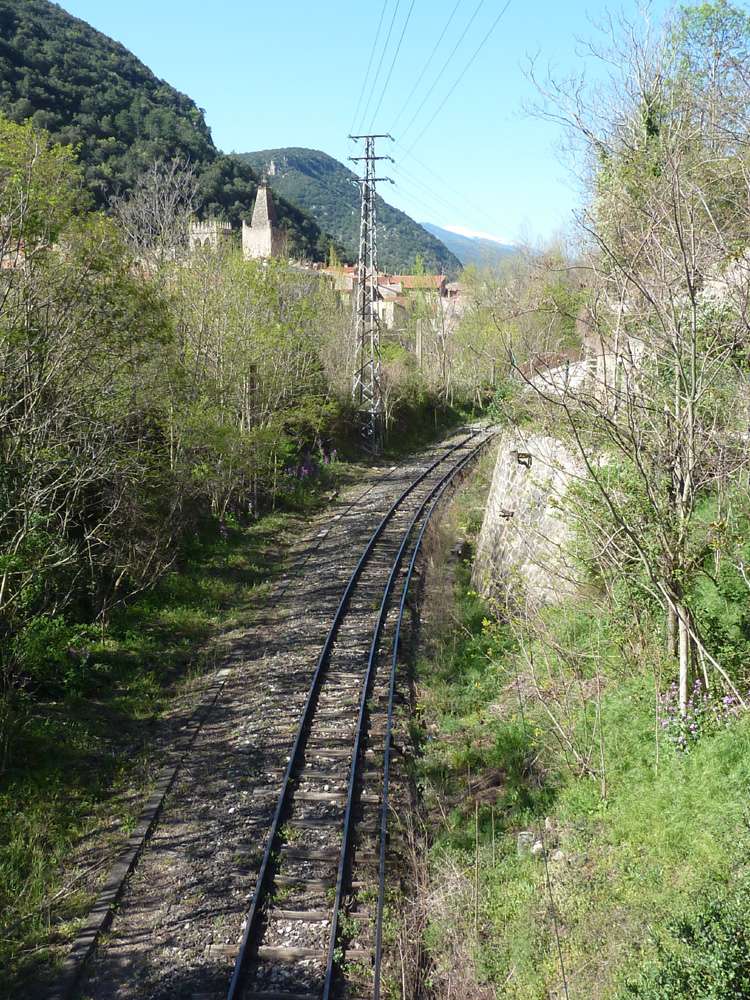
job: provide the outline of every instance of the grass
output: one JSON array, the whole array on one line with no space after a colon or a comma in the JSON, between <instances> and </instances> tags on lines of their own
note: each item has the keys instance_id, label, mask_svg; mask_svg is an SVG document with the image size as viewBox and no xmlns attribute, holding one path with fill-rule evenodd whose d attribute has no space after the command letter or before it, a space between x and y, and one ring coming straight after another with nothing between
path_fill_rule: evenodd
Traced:
<instances>
[{"instance_id":1,"label":"grass","mask_svg":"<svg viewBox=\"0 0 750 1000\"><path fill-rule=\"evenodd\" d=\"M600 707L602 743L592 728L597 709L591 686L592 666L576 681L584 695L563 711L558 686L568 664L556 660L534 694L511 627L498 624L471 588L468 564L449 569L443 557L434 573L453 578L452 609L440 616L447 624L417 666L423 744L418 776L430 817L431 922L425 938L435 967L435 992L461 969L464 997L501 996L510 1000L546 1000L551 996L605 1000L629 996L652 1000L682 997L716 1000L750 996L750 981L741 980L731 950L744 933L750 941L750 893L749 848L750 716L704 736L684 755L656 733L654 674L661 658L655 643L637 663L624 656L617 631L593 596L547 613L548 641L584 655L596 650L602 687ZM581 748L589 738L591 773L585 773L561 746L539 695ZM545 844L548 864L517 846L522 831ZM466 528L469 500L461 499L457 517Z\"/></svg>"},{"instance_id":2,"label":"grass","mask_svg":"<svg viewBox=\"0 0 750 1000\"><path fill-rule=\"evenodd\" d=\"M644 678L616 686L603 700L604 731L613 736L607 758L610 787L604 801L596 781L561 771L548 779L555 787L542 808L528 809L529 802L502 799L500 823L505 833L496 865L482 865L482 913L494 946L478 944L477 959L484 978L500 984L512 973L512 985L506 996L536 998L561 987L562 975L554 941L551 911L553 904L562 938L565 975L572 996L615 997L624 974L637 968L653 945L653 935L663 930L673 915L687 909L698 894L718 886L728 887L748 844L744 820L750 763L750 727L745 719L723 732L702 741L685 757L664 749L658 771L654 767L654 737L650 686ZM550 866L551 900L542 863L515 855L514 834L523 826L538 832L548 818L553 842L563 857ZM453 834L450 848L467 850ZM486 822L481 850L487 862Z\"/></svg>"},{"instance_id":3,"label":"grass","mask_svg":"<svg viewBox=\"0 0 750 1000\"><path fill-rule=\"evenodd\" d=\"M190 686L215 665L210 640L219 630L235 625L266 590L279 565L279 552L294 523L294 514L273 513L246 527L232 526L224 537L212 529L192 540L179 569L167 575L157 587L116 612L106 628L86 631L86 655L55 683L19 695L13 707L14 728L8 767L0 783L0 965L3 969L0 996L16 996L43 966L56 958L90 905L92 885L106 871L123 836L134 827L144 794L158 766L159 721L181 691L189 701Z\"/></svg>"}]
</instances>

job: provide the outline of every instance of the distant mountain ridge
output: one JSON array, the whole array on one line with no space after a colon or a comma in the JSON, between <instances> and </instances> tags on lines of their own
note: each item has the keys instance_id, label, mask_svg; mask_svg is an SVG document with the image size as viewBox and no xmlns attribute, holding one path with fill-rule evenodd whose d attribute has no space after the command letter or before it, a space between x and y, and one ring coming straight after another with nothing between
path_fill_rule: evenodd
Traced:
<instances>
[{"instance_id":1,"label":"distant mountain ridge","mask_svg":"<svg viewBox=\"0 0 750 1000\"><path fill-rule=\"evenodd\" d=\"M0 111L16 123L31 119L35 126L48 130L56 142L77 145L87 184L97 206L106 208L112 195L129 192L139 174L157 159L184 158L196 168L205 215L219 215L236 224L253 209L258 177L248 164L221 153L216 147L202 113L193 100L158 78L127 48L47 0L0 0ZM280 197L277 201L278 218L287 228L293 250L302 255L323 258L331 241L313 219Z\"/></svg>"},{"instance_id":2,"label":"distant mountain ridge","mask_svg":"<svg viewBox=\"0 0 750 1000\"><path fill-rule=\"evenodd\" d=\"M295 147L288 147L238 154L238 158L249 165L258 173L265 172L274 193L287 199L311 215L322 229L330 233L343 249L348 259L354 260L358 252L360 217L360 195L355 173L334 158L319 150ZM455 275L460 269L461 261L441 240L401 211L391 206L378 195L378 258L381 269L398 272L413 270L415 259L420 256L427 270Z\"/></svg>"},{"instance_id":3,"label":"distant mountain ridge","mask_svg":"<svg viewBox=\"0 0 750 1000\"><path fill-rule=\"evenodd\" d=\"M430 223L422 222L422 227L441 240L445 245L461 262L463 266L474 265L480 267L494 267L518 252L518 248L487 237L477 236L469 236L451 231Z\"/></svg>"}]
</instances>

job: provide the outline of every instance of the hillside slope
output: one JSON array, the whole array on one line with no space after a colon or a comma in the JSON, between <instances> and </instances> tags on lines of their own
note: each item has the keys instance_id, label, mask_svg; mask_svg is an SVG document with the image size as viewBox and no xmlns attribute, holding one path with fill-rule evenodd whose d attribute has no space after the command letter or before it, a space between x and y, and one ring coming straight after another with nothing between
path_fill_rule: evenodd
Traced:
<instances>
[{"instance_id":1,"label":"hillside slope","mask_svg":"<svg viewBox=\"0 0 750 1000\"><path fill-rule=\"evenodd\" d=\"M240 154L239 158L250 165L258 172L266 171L273 190L301 207L340 243L349 258L354 259L358 251L360 215L360 197L355 173L332 157L321 151L303 148L280 148ZM411 270L418 255L428 270L454 274L460 269L461 262L443 243L403 212L389 205L378 195L378 251L380 267L393 271Z\"/></svg>"},{"instance_id":2,"label":"hillside slope","mask_svg":"<svg viewBox=\"0 0 750 1000\"><path fill-rule=\"evenodd\" d=\"M423 222L422 227L441 241L461 262L463 266L473 265L480 267L496 267L509 257L518 252L516 247L487 238L466 236L443 228L431 223Z\"/></svg>"},{"instance_id":3,"label":"hillside slope","mask_svg":"<svg viewBox=\"0 0 750 1000\"><path fill-rule=\"evenodd\" d=\"M258 180L249 165L217 151L202 112L192 100L155 76L131 51L47 0L0 0L0 111L16 123L31 119L36 126L49 130L56 141L78 147L88 185L98 206L106 207L112 194L129 191L138 175L156 159L185 158L196 166L200 179L204 214L220 214L236 224L252 207ZM279 201L278 216L288 229L295 251L316 257L324 253L330 240L312 219L291 204Z\"/></svg>"}]
</instances>

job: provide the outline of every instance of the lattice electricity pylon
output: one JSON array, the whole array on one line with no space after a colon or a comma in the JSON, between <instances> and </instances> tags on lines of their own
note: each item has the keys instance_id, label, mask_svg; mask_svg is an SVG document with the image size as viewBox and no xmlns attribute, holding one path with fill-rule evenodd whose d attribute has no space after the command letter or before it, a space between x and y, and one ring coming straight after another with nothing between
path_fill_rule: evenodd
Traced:
<instances>
[{"instance_id":1,"label":"lattice electricity pylon","mask_svg":"<svg viewBox=\"0 0 750 1000\"><path fill-rule=\"evenodd\" d=\"M382 181L393 183L391 179L376 177L376 161L393 159L388 156L375 156L375 141L380 138L393 139L389 134L368 134L349 137L354 140L365 140L365 156L350 158L352 162L365 162L364 176L358 179L361 190L361 210L360 241L353 322L354 334L354 350L353 399L362 416L362 430L372 451L377 453L381 452L383 440L384 409L381 388L380 333L377 250L376 183Z\"/></svg>"}]
</instances>

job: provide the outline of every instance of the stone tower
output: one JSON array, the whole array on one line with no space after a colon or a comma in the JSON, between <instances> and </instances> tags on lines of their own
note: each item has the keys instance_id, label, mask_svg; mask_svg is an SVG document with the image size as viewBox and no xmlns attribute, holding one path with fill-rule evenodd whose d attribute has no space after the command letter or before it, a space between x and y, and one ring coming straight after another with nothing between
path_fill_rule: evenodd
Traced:
<instances>
[{"instance_id":1,"label":"stone tower","mask_svg":"<svg viewBox=\"0 0 750 1000\"><path fill-rule=\"evenodd\" d=\"M264 177L259 186L250 226L243 219L242 237L243 253L246 259L266 258L280 256L283 250L283 236L278 226L271 193Z\"/></svg>"}]
</instances>

